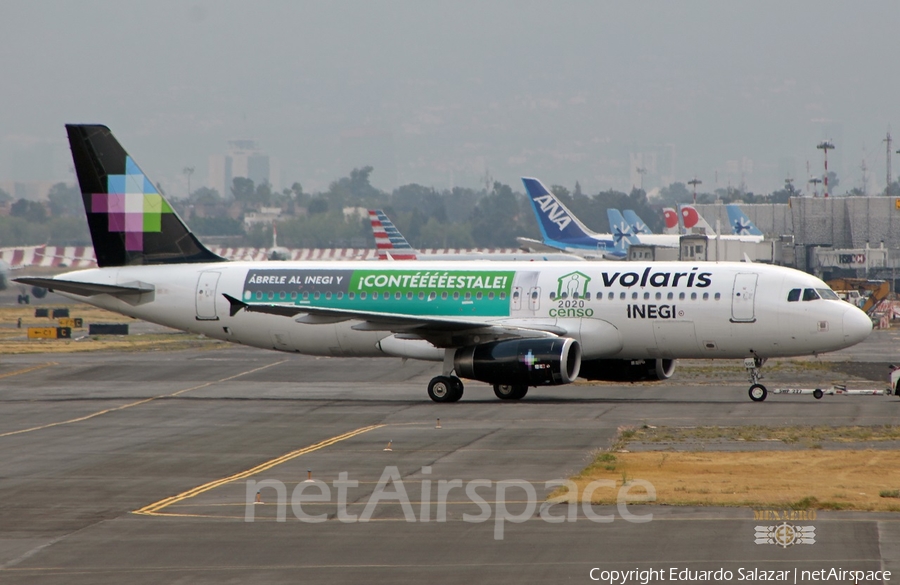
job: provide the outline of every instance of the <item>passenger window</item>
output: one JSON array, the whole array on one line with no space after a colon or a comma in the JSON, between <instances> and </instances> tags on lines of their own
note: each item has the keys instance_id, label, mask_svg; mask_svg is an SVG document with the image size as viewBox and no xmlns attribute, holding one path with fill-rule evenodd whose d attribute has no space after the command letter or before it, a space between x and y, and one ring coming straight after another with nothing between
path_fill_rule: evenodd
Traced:
<instances>
[{"instance_id":1,"label":"passenger window","mask_svg":"<svg viewBox=\"0 0 900 585\"><path fill-rule=\"evenodd\" d=\"M714 299L718 301L721 297L721 293L717 293L719 292L715 293Z\"/></svg>"},{"instance_id":2,"label":"passenger window","mask_svg":"<svg viewBox=\"0 0 900 585\"><path fill-rule=\"evenodd\" d=\"M500 300L505 300L506 298L506 294L505 292L501 292L499 296Z\"/></svg>"},{"instance_id":3,"label":"passenger window","mask_svg":"<svg viewBox=\"0 0 900 585\"><path fill-rule=\"evenodd\" d=\"M349 292L348 295L348 297L350 300L354 300L356 295L357 294L353 292Z\"/></svg>"},{"instance_id":4,"label":"passenger window","mask_svg":"<svg viewBox=\"0 0 900 585\"><path fill-rule=\"evenodd\" d=\"M674 294L673 292L669 292L667 295L667 300L673 300L674 298Z\"/></svg>"},{"instance_id":5,"label":"passenger window","mask_svg":"<svg viewBox=\"0 0 900 585\"><path fill-rule=\"evenodd\" d=\"M447 300L448 298L448 294L445 290L441 295L442 300Z\"/></svg>"},{"instance_id":6,"label":"passenger window","mask_svg":"<svg viewBox=\"0 0 900 585\"><path fill-rule=\"evenodd\" d=\"M550 301L555 300L556 295L555 292L550 292Z\"/></svg>"},{"instance_id":7,"label":"passenger window","mask_svg":"<svg viewBox=\"0 0 900 585\"><path fill-rule=\"evenodd\" d=\"M650 298L650 294L649 292L645 292L644 295L644 300L648 300Z\"/></svg>"},{"instance_id":8,"label":"passenger window","mask_svg":"<svg viewBox=\"0 0 900 585\"><path fill-rule=\"evenodd\" d=\"M476 295L476 299L479 300L481 300L483 296L483 294L482 292L478 292Z\"/></svg>"},{"instance_id":9,"label":"passenger window","mask_svg":"<svg viewBox=\"0 0 900 585\"><path fill-rule=\"evenodd\" d=\"M663 295L659 292L658 291L655 295L656 300L661 300L662 296Z\"/></svg>"},{"instance_id":10,"label":"passenger window","mask_svg":"<svg viewBox=\"0 0 900 585\"><path fill-rule=\"evenodd\" d=\"M314 294L314 298L315 300L319 300L321 296L321 293L319 292L315 292Z\"/></svg>"},{"instance_id":11,"label":"passenger window","mask_svg":"<svg viewBox=\"0 0 900 585\"><path fill-rule=\"evenodd\" d=\"M697 300L697 294L696 292L692 292L691 295L691 300Z\"/></svg>"},{"instance_id":12,"label":"passenger window","mask_svg":"<svg viewBox=\"0 0 900 585\"><path fill-rule=\"evenodd\" d=\"M379 293L377 292L373 292L372 294L372 298L373 300L377 300L379 297ZM319 294L317 293L316 293L317 295ZM364 292L363 294L365 294Z\"/></svg>"},{"instance_id":13,"label":"passenger window","mask_svg":"<svg viewBox=\"0 0 900 585\"><path fill-rule=\"evenodd\" d=\"M258 300L262 300L263 296L263 294L261 291L257 291L256 294L256 299Z\"/></svg>"},{"instance_id":14,"label":"passenger window","mask_svg":"<svg viewBox=\"0 0 900 585\"><path fill-rule=\"evenodd\" d=\"M803 297L803 301L807 301L818 300L819 296L815 289L804 289Z\"/></svg>"},{"instance_id":15,"label":"passenger window","mask_svg":"<svg viewBox=\"0 0 900 585\"><path fill-rule=\"evenodd\" d=\"M362 291L359 296L360 296L360 299L366 299L367 295L368 294L364 291Z\"/></svg>"},{"instance_id":16,"label":"passenger window","mask_svg":"<svg viewBox=\"0 0 900 585\"><path fill-rule=\"evenodd\" d=\"M489 300L493 300L495 295L494 294L493 292L489 292L488 297Z\"/></svg>"},{"instance_id":17,"label":"passenger window","mask_svg":"<svg viewBox=\"0 0 900 585\"><path fill-rule=\"evenodd\" d=\"M419 292L418 296L419 300L423 300L425 297L425 293L423 292Z\"/></svg>"},{"instance_id":18,"label":"passenger window","mask_svg":"<svg viewBox=\"0 0 900 585\"><path fill-rule=\"evenodd\" d=\"M471 292L466 292L465 294L465 298L466 300L470 300L471 298Z\"/></svg>"},{"instance_id":19,"label":"passenger window","mask_svg":"<svg viewBox=\"0 0 900 585\"><path fill-rule=\"evenodd\" d=\"M395 295L395 299L397 300L401 300L402 296L402 293L400 292L396 292Z\"/></svg>"},{"instance_id":20,"label":"passenger window","mask_svg":"<svg viewBox=\"0 0 900 585\"><path fill-rule=\"evenodd\" d=\"M458 300L460 296L460 293L458 292L454 292L453 294L453 298L454 300Z\"/></svg>"},{"instance_id":21,"label":"passenger window","mask_svg":"<svg viewBox=\"0 0 900 585\"><path fill-rule=\"evenodd\" d=\"M268 295L268 300L270 300L270 301L274 299L274 292L269 292Z\"/></svg>"},{"instance_id":22,"label":"passenger window","mask_svg":"<svg viewBox=\"0 0 900 585\"><path fill-rule=\"evenodd\" d=\"M620 300L625 300L626 298L626 294L625 292L621 292L620 295Z\"/></svg>"},{"instance_id":23,"label":"passenger window","mask_svg":"<svg viewBox=\"0 0 900 585\"><path fill-rule=\"evenodd\" d=\"M568 296L566 292L563 292L560 296L561 299L566 299Z\"/></svg>"},{"instance_id":24,"label":"passenger window","mask_svg":"<svg viewBox=\"0 0 900 585\"><path fill-rule=\"evenodd\" d=\"M435 292L431 292L429 296L429 300L435 300L436 298L436 294Z\"/></svg>"},{"instance_id":25,"label":"passenger window","mask_svg":"<svg viewBox=\"0 0 900 585\"><path fill-rule=\"evenodd\" d=\"M343 292L338 292L337 295L337 299L339 300L343 299Z\"/></svg>"},{"instance_id":26,"label":"passenger window","mask_svg":"<svg viewBox=\"0 0 900 585\"><path fill-rule=\"evenodd\" d=\"M279 299L281 300L285 300L286 296L286 293L282 291L282 292L279 293Z\"/></svg>"},{"instance_id":27,"label":"passenger window","mask_svg":"<svg viewBox=\"0 0 900 585\"><path fill-rule=\"evenodd\" d=\"M327 292L325 296L326 299L329 300L332 298L332 294L331 292Z\"/></svg>"},{"instance_id":28,"label":"passenger window","mask_svg":"<svg viewBox=\"0 0 900 585\"><path fill-rule=\"evenodd\" d=\"M591 294L590 292L586 292L584 297L586 301L591 299ZM601 298L602 300L602 296L601 294Z\"/></svg>"},{"instance_id":29,"label":"passenger window","mask_svg":"<svg viewBox=\"0 0 900 585\"><path fill-rule=\"evenodd\" d=\"M788 302L796 302L800 300L801 290L802 289L792 289L789 293L787 298Z\"/></svg>"},{"instance_id":30,"label":"passenger window","mask_svg":"<svg viewBox=\"0 0 900 585\"><path fill-rule=\"evenodd\" d=\"M679 300L684 300L685 298L685 294L684 292L680 292L679 295Z\"/></svg>"},{"instance_id":31,"label":"passenger window","mask_svg":"<svg viewBox=\"0 0 900 585\"><path fill-rule=\"evenodd\" d=\"M702 299L705 301L709 299L709 293L705 292L704 291Z\"/></svg>"},{"instance_id":32,"label":"passenger window","mask_svg":"<svg viewBox=\"0 0 900 585\"><path fill-rule=\"evenodd\" d=\"M615 296L616 295L612 292L609 292L608 295L608 299L610 300L614 300ZM601 295L602 297L602 292Z\"/></svg>"},{"instance_id":33,"label":"passenger window","mask_svg":"<svg viewBox=\"0 0 900 585\"><path fill-rule=\"evenodd\" d=\"M413 298L413 294L412 292L408 292L407 295L407 300L412 300Z\"/></svg>"},{"instance_id":34,"label":"passenger window","mask_svg":"<svg viewBox=\"0 0 900 585\"><path fill-rule=\"evenodd\" d=\"M538 298L538 294L537 291L533 291L531 294L531 298L533 299L537 299ZM563 298L565 298L565 293L563 293Z\"/></svg>"}]
</instances>

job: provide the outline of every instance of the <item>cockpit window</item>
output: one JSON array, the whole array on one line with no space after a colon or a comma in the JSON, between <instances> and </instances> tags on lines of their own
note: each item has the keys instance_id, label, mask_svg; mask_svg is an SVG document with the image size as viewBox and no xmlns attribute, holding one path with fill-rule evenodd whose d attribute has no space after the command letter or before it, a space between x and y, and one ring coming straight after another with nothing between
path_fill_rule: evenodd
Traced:
<instances>
[{"instance_id":1,"label":"cockpit window","mask_svg":"<svg viewBox=\"0 0 900 585\"><path fill-rule=\"evenodd\" d=\"M803 296L803 301L811 301L820 299L819 294L818 294L815 289L808 288L804 289Z\"/></svg>"},{"instance_id":2,"label":"cockpit window","mask_svg":"<svg viewBox=\"0 0 900 585\"><path fill-rule=\"evenodd\" d=\"M836 293L830 289L827 288L821 289L816 289L822 299L831 300L841 300Z\"/></svg>"},{"instance_id":3,"label":"cockpit window","mask_svg":"<svg viewBox=\"0 0 900 585\"><path fill-rule=\"evenodd\" d=\"M790 302L796 302L800 300L801 293L801 289L792 289L789 293L788 295L788 299L786 299Z\"/></svg>"}]
</instances>

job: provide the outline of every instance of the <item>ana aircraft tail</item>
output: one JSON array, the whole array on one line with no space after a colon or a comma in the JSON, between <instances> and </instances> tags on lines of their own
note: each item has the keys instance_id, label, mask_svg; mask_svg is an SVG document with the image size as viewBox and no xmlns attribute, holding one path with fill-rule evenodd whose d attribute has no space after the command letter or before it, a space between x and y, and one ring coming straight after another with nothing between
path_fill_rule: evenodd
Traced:
<instances>
[{"instance_id":1,"label":"ana aircraft tail","mask_svg":"<svg viewBox=\"0 0 900 585\"><path fill-rule=\"evenodd\" d=\"M368 210L377 250L378 258L382 260L392 259L397 260L417 260L417 253L388 217L382 210Z\"/></svg>"},{"instance_id":2,"label":"ana aircraft tail","mask_svg":"<svg viewBox=\"0 0 900 585\"><path fill-rule=\"evenodd\" d=\"M633 210L627 209L623 211L624 218L630 226L632 234L636 235L645 234L650 234L654 233L650 229Z\"/></svg>"},{"instance_id":3,"label":"ana aircraft tail","mask_svg":"<svg viewBox=\"0 0 900 585\"><path fill-rule=\"evenodd\" d=\"M711 236L716 234L714 228L701 216L693 205L679 205L679 211L680 219L686 233L704 233Z\"/></svg>"},{"instance_id":4,"label":"ana aircraft tail","mask_svg":"<svg viewBox=\"0 0 900 585\"><path fill-rule=\"evenodd\" d=\"M159 264L224 261L201 244L107 128L101 125L66 125L71 149L97 260L100 267L146 264Z\"/></svg>"},{"instance_id":5,"label":"ana aircraft tail","mask_svg":"<svg viewBox=\"0 0 900 585\"><path fill-rule=\"evenodd\" d=\"M563 242L591 237L597 235L584 225L566 208L562 202L537 179L531 178L522 178L525 188L538 220L539 226L544 239L555 242Z\"/></svg>"},{"instance_id":6,"label":"ana aircraft tail","mask_svg":"<svg viewBox=\"0 0 900 585\"><path fill-rule=\"evenodd\" d=\"M764 235L746 215L737 204L727 204L726 209L733 233L736 235L751 235L760 236Z\"/></svg>"}]
</instances>

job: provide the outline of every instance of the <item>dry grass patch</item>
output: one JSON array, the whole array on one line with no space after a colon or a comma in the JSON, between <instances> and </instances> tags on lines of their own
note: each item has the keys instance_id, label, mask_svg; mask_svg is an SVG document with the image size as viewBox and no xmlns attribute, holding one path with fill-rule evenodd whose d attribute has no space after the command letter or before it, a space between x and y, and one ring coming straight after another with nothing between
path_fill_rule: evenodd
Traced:
<instances>
[{"instance_id":1,"label":"dry grass patch","mask_svg":"<svg viewBox=\"0 0 900 585\"><path fill-rule=\"evenodd\" d=\"M829 451L802 450L785 452L673 452L603 453L574 480L581 494L587 484L597 479L615 480L618 485L634 479L648 480L656 488L656 504L703 506L743 506L778 509L799 508L900 511L900 503L896 498L882 495L895 493L900 484L900 451L849 450ZM597 489L592 499L595 504L610 504L616 502L616 491L611 489Z\"/></svg>"},{"instance_id":2,"label":"dry grass patch","mask_svg":"<svg viewBox=\"0 0 900 585\"><path fill-rule=\"evenodd\" d=\"M750 426L732 427L657 427L645 426L641 428L621 429L615 448L621 448L627 443L659 444L664 443L708 443L734 441L757 442L775 441L791 444L797 443L815 446L824 442L847 443L854 443L862 441L883 441L900 440L900 426L889 425L867 426L805 426L797 425L785 427Z\"/></svg>"}]
</instances>

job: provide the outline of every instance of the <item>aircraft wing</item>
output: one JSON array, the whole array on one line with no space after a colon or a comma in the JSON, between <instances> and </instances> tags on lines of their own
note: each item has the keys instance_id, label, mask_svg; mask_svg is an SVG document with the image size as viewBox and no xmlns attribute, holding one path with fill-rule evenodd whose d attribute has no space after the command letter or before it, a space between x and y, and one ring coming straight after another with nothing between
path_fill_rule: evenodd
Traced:
<instances>
[{"instance_id":1,"label":"aircraft wing","mask_svg":"<svg viewBox=\"0 0 900 585\"><path fill-rule=\"evenodd\" d=\"M492 323L443 317L410 315L343 309L274 304L249 304L223 293L230 304L230 316L242 311L260 313L289 317L296 317L295 321L308 324L322 324L353 320L362 321L351 328L363 331L388 331L400 334L407 338L419 338L427 340L437 347L451 347L499 339L514 338L558 337L567 331L551 323L509 321Z\"/></svg>"}]
</instances>

